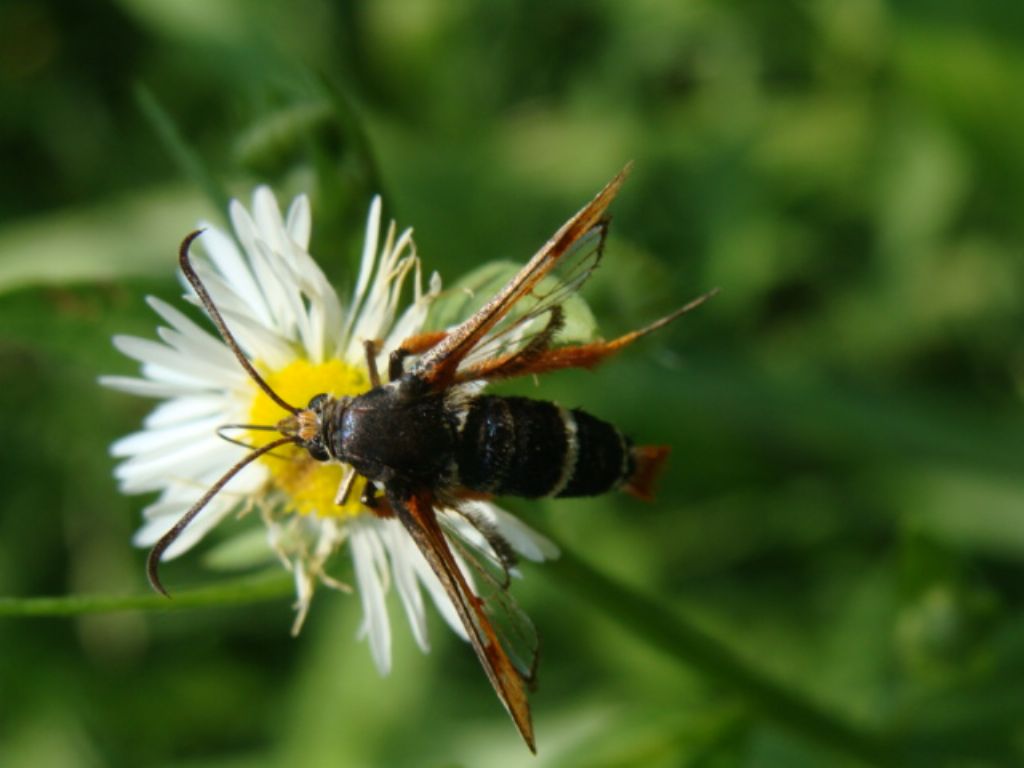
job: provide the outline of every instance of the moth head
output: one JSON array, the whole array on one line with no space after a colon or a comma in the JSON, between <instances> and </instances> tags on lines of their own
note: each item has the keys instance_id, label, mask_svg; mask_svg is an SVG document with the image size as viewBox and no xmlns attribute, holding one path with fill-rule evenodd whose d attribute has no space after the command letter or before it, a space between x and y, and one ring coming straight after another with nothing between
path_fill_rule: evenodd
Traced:
<instances>
[{"instance_id":1,"label":"moth head","mask_svg":"<svg viewBox=\"0 0 1024 768\"><path fill-rule=\"evenodd\" d=\"M293 437L300 446L306 449L313 458L319 461L326 461L331 458L326 437L326 427L331 420L338 417L347 407L350 397L335 398L325 393L320 393L311 398L306 408L301 409L278 422L276 429L285 437Z\"/></svg>"}]
</instances>

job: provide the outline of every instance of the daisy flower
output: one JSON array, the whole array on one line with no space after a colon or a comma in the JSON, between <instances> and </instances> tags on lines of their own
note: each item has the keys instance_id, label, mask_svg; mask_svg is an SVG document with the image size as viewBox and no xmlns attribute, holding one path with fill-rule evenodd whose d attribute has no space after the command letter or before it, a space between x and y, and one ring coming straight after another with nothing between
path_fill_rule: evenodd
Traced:
<instances>
[{"instance_id":1,"label":"daisy flower","mask_svg":"<svg viewBox=\"0 0 1024 768\"><path fill-rule=\"evenodd\" d=\"M354 396L370 389L364 341L381 340L381 368L388 353L407 337L421 331L430 308L440 294L440 278L434 273L426 291L410 229L398 234L392 221L381 239L381 203L377 197L370 206L359 272L350 302L344 304L308 252L311 229L310 201L298 196L283 217L272 191L262 186L255 191L251 213L235 200L229 210L235 238L208 224L198 241L204 253L193 256L194 266L248 359L283 401L304 405L313 395ZM378 518L360 502L360 480L341 503L340 489L350 483L351 467L316 461L300 447L288 445L259 458L231 479L164 553L164 560L186 553L233 512L258 511L265 524L268 546L294 575L297 597L294 633L301 627L317 584L348 589L330 573L337 568L333 556L347 546L364 614L360 633L368 638L373 658L382 674L390 670L391 632L385 600L393 585L418 645L428 651L423 590L455 632L465 638L465 631L443 588L398 520ZM287 414L248 377L225 343L170 304L151 296L147 302L166 324L157 329L159 341L127 336L114 337L115 347L141 364L141 377L104 376L100 381L110 388L162 400L145 419L143 429L113 443L112 454L122 460L114 472L124 493L159 493L143 511L144 521L133 542L142 548L154 545L222 474L248 450L218 435L224 425L274 425ZM538 562L558 555L553 544L498 507L484 500L463 503L464 516L442 508L438 512L451 531L486 560L497 558L489 543L467 524L468 517L494 528L522 556ZM274 432L250 430L233 436L251 448L267 445L277 436ZM412 301L403 311L400 306L404 288L411 281ZM186 284L186 300L198 305L194 291Z\"/></svg>"}]
</instances>

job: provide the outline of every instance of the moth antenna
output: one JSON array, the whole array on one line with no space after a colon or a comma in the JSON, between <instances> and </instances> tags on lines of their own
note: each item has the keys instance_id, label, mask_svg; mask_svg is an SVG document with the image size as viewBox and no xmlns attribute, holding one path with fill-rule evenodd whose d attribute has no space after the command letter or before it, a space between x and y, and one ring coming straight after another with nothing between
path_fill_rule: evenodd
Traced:
<instances>
[{"instance_id":1,"label":"moth antenna","mask_svg":"<svg viewBox=\"0 0 1024 768\"><path fill-rule=\"evenodd\" d=\"M225 434L227 430L264 431L268 431L279 432L280 430L275 426L267 425L245 424L224 424L216 428L217 436L231 443L246 445L245 443L241 443Z\"/></svg>"},{"instance_id":2,"label":"moth antenna","mask_svg":"<svg viewBox=\"0 0 1024 768\"><path fill-rule=\"evenodd\" d=\"M147 560L147 575L152 588L166 597L171 597L162 584L158 574L161 557L166 550L181 534L198 514L209 502L240 470L259 457L285 444L297 442L295 437L282 437L249 453L222 475L187 512L183 514L171 529L160 538L150 551Z\"/></svg>"},{"instance_id":3,"label":"moth antenna","mask_svg":"<svg viewBox=\"0 0 1024 768\"><path fill-rule=\"evenodd\" d=\"M189 251L191 245L205 230L195 230L185 237L179 249L179 265L186 278L192 286L223 340L231 350L240 364L253 381L279 406L293 414L297 414L301 410L285 402L266 382L255 369L240 348L191 263Z\"/></svg>"},{"instance_id":4,"label":"moth antenna","mask_svg":"<svg viewBox=\"0 0 1024 768\"><path fill-rule=\"evenodd\" d=\"M250 451L257 447L240 439L234 438L225 433L231 429L240 429L250 431L268 431L277 432L281 431L275 426L243 424L225 424L217 428L216 433L218 437L232 444L245 448ZM270 454L283 459L286 457L275 454Z\"/></svg>"}]
</instances>

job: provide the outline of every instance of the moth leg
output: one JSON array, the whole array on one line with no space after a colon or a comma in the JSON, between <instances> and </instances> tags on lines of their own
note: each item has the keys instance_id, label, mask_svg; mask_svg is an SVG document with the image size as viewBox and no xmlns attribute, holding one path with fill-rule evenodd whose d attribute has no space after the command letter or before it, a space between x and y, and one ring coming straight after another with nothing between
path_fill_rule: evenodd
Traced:
<instances>
[{"instance_id":1,"label":"moth leg","mask_svg":"<svg viewBox=\"0 0 1024 768\"><path fill-rule=\"evenodd\" d=\"M625 334L610 341L602 341L550 349L541 349L524 361L499 359L460 371L454 382L459 383L480 379L490 380L515 376L537 375L567 368L580 368L591 369L607 358L644 336L663 327L684 314L698 307L718 292L717 288L700 296L668 315L644 327Z\"/></svg>"},{"instance_id":2,"label":"moth leg","mask_svg":"<svg viewBox=\"0 0 1024 768\"><path fill-rule=\"evenodd\" d=\"M432 348L447 336L447 331L434 331L417 334L406 338L398 348L391 352L389 359L389 366L388 370L389 380L394 381L401 377L404 373L404 361L411 355L420 354Z\"/></svg>"},{"instance_id":3,"label":"moth leg","mask_svg":"<svg viewBox=\"0 0 1024 768\"><path fill-rule=\"evenodd\" d=\"M376 356L379 352L381 347L381 341L377 339L368 339L364 341L364 347L367 365L371 386L375 388L381 386L381 381L376 361Z\"/></svg>"},{"instance_id":4,"label":"moth leg","mask_svg":"<svg viewBox=\"0 0 1024 768\"><path fill-rule=\"evenodd\" d=\"M403 376L404 370L404 361L411 353L401 348L392 351L389 357L389 368L388 372L390 381L395 381Z\"/></svg>"},{"instance_id":5,"label":"moth leg","mask_svg":"<svg viewBox=\"0 0 1024 768\"><path fill-rule=\"evenodd\" d=\"M380 490L376 484L371 481L367 481L360 498L361 503L373 512L374 515L379 518L390 518L394 517L395 513L386 496L381 494Z\"/></svg>"},{"instance_id":6,"label":"moth leg","mask_svg":"<svg viewBox=\"0 0 1024 768\"><path fill-rule=\"evenodd\" d=\"M361 503L369 509L374 510L379 506L380 499L376 485L368 480L363 489L360 499Z\"/></svg>"},{"instance_id":7,"label":"moth leg","mask_svg":"<svg viewBox=\"0 0 1024 768\"><path fill-rule=\"evenodd\" d=\"M356 471L350 467L346 467L345 473L336 495L334 503L338 506L344 506L347 502L352 490L355 481L357 477Z\"/></svg>"}]
</instances>

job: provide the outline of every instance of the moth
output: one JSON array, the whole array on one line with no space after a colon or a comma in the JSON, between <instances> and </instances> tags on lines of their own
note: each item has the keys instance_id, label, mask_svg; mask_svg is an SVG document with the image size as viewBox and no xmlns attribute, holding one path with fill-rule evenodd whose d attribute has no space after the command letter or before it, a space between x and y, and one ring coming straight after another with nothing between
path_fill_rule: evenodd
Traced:
<instances>
[{"instance_id":1,"label":"moth","mask_svg":"<svg viewBox=\"0 0 1024 768\"><path fill-rule=\"evenodd\" d=\"M190 261L189 248L201 232L192 232L180 246L179 265L221 336L252 380L289 414L275 425L256 427L278 431L280 437L250 452L219 479L150 550L146 570L153 588L166 595L158 571L162 554L222 487L247 464L285 444L298 444L316 461L347 464L366 481L361 501L378 517L397 517L446 591L493 688L532 752L535 744L527 693L535 671L538 644L532 626L507 595L508 575L514 564L513 549L482 521L465 516L490 546L495 562L483 562L444 530L436 508L458 509L467 500L506 495L534 498L591 496L618 488L644 500L652 499L652 486L669 453L668 446L636 445L612 425L584 411L540 400L480 393L484 384L569 368L590 369L642 337L661 328L703 303L716 292L710 291L655 322L611 340L559 345L556 340L565 323L564 302L577 292L602 259L609 223L606 211L631 170L628 165L587 204L569 219L498 292L465 321L447 330L416 334L389 353L386 382L376 366L380 341L364 340L371 390L352 398L317 394L302 408L286 402L267 384L241 350ZM340 503L347 501L352 482L338 491Z\"/></svg>"}]
</instances>

